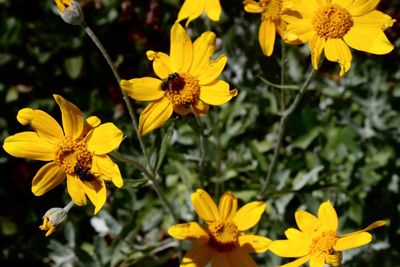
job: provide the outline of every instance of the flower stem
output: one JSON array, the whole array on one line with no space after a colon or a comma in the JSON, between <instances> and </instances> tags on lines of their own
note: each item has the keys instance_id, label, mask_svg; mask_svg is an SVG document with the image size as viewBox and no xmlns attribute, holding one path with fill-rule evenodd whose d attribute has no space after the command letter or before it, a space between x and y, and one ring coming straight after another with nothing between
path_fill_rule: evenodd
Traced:
<instances>
[{"instance_id":1,"label":"flower stem","mask_svg":"<svg viewBox=\"0 0 400 267\"><path fill-rule=\"evenodd\" d=\"M259 193L259 198L264 198L265 193L268 185L270 181L275 167L276 167L279 150L281 146L285 131L287 121L290 116L298 106L303 96L307 89L312 77L315 71L311 68L311 70L308 75L300 90L295 97L295 98L289 107L282 113L279 126L278 134L278 138L274 149L274 153L269 167L266 179L262 182L261 189Z\"/></svg>"},{"instance_id":2,"label":"flower stem","mask_svg":"<svg viewBox=\"0 0 400 267\"><path fill-rule=\"evenodd\" d=\"M136 117L132 106L126 93L120 88L123 96L123 99L126 105L138 140L144 157L146 170L151 170L146 172L146 175L152 183L153 188L156 192L165 206L171 214L173 218L176 223L178 222L178 218L175 212L158 183L157 180L158 175L151 166L148 154L143 141L139 132ZM81 24L81 26L85 31L98 48L110 67L119 86L121 79L118 72L115 67L107 51L102 44L95 34L87 24L84 20Z\"/></svg>"},{"instance_id":3,"label":"flower stem","mask_svg":"<svg viewBox=\"0 0 400 267\"><path fill-rule=\"evenodd\" d=\"M71 208L75 205L73 201L70 201L63 209L64 211L68 213Z\"/></svg>"}]
</instances>

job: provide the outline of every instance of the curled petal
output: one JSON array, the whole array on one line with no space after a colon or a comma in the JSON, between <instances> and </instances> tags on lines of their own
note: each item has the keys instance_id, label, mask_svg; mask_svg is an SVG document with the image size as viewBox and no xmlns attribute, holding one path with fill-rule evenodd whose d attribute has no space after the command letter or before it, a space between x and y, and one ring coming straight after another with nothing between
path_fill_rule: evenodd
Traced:
<instances>
[{"instance_id":1,"label":"curled petal","mask_svg":"<svg viewBox=\"0 0 400 267\"><path fill-rule=\"evenodd\" d=\"M55 148L53 144L49 143L47 139L40 138L37 133L33 132L23 132L7 137L4 142L3 147L6 152L15 157L22 158L45 161L50 161L54 159L55 155Z\"/></svg>"},{"instance_id":2,"label":"curled petal","mask_svg":"<svg viewBox=\"0 0 400 267\"><path fill-rule=\"evenodd\" d=\"M199 100L198 102L192 105L193 110L196 114L201 115L203 115L207 113L209 109L209 105L204 103L203 101Z\"/></svg>"},{"instance_id":3,"label":"curled petal","mask_svg":"<svg viewBox=\"0 0 400 267\"><path fill-rule=\"evenodd\" d=\"M51 143L56 143L62 138L64 134L62 129L55 119L45 112L40 110L35 110L28 108L24 108L19 111L17 116L17 120L23 125L27 125L28 124L32 126L35 130L39 137L47 139Z\"/></svg>"},{"instance_id":4,"label":"curled petal","mask_svg":"<svg viewBox=\"0 0 400 267\"><path fill-rule=\"evenodd\" d=\"M39 170L33 179L32 184L32 191L34 195L38 196L42 195L55 187L64 181L65 177L65 173L64 172L56 163L52 162L50 162L45 165L39 169Z\"/></svg>"},{"instance_id":5,"label":"curled petal","mask_svg":"<svg viewBox=\"0 0 400 267\"><path fill-rule=\"evenodd\" d=\"M328 60L331 61L339 63L341 70L339 75L342 76L350 69L352 57L350 50L343 40L339 39L329 39L326 41L325 48L325 55Z\"/></svg>"},{"instance_id":6,"label":"curled petal","mask_svg":"<svg viewBox=\"0 0 400 267\"><path fill-rule=\"evenodd\" d=\"M382 220L378 220L380 221L376 221L365 228L364 229L348 234L340 236L342 237L346 237L344 236L352 235L358 233L369 231L376 228L386 225L386 221Z\"/></svg>"},{"instance_id":7,"label":"curled petal","mask_svg":"<svg viewBox=\"0 0 400 267\"><path fill-rule=\"evenodd\" d=\"M211 223L220 219L218 212L218 210L214 202L208 193L202 189L197 189L196 192L191 194L191 198L194 208L199 216L207 223Z\"/></svg>"},{"instance_id":8,"label":"curled petal","mask_svg":"<svg viewBox=\"0 0 400 267\"><path fill-rule=\"evenodd\" d=\"M162 79L167 79L168 75L172 73L170 66L170 60L168 55L164 53L160 52L157 52L150 50L146 52L147 58L152 61L153 61L153 68L158 77Z\"/></svg>"},{"instance_id":9,"label":"curled petal","mask_svg":"<svg viewBox=\"0 0 400 267\"><path fill-rule=\"evenodd\" d=\"M269 245L271 244L271 240L268 238L260 236L254 235L243 235L238 237L238 242L240 246L240 247L244 249L247 253L262 253L268 250Z\"/></svg>"},{"instance_id":10,"label":"curled petal","mask_svg":"<svg viewBox=\"0 0 400 267\"><path fill-rule=\"evenodd\" d=\"M310 38L309 42L309 46L311 53L311 57L312 63L314 70L317 70L319 66L320 57L325 46L326 41L325 40L324 38L320 38L317 34L315 34Z\"/></svg>"},{"instance_id":11,"label":"curled petal","mask_svg":"<svg viewBox=\"0 0 400 267\"><path fill-rule=\"evenodd\" d=\"M236 214L237 208L237 197L231 193L229 192L225 192L227 193L224 193L220 200L218 208L220 219L225 220L231 220L234 216Z\"/></svg>"},{"instance_id":12,"label":"curled petal","mask_svg":"<svg viewBox=\"0 0 400 267\"><path fill-rule=\"evenodd\" d=\"M164 96L165 92L161 90L161 86L162 82L160 79L149 77L142 78L137 78L129 80L121 80L120 85L123 90L132 98L136 100L143 101L152 101L160 99Z\"/></svg>"},{"instance_id":13,"label":"curled petal","mask_svg":"<svg viewBox=\"0 0 400 267\"><path fill-rule=\"evenodd\" d=\"M257 224L265 210L266 204L263 202L259 201L255 201L247 204L240 208L235 215L233 219L233 221L236 225L237 226L239 231L243 231L248 229L252 227Z\"/></svg>"},{"instance_id":14,"label":"curled petal","mask_svg":"<svg viewBox=\"0 0 400 267\"><path fill-rule=\"evenodd\" d=\"M116 187L121 188L123 185L123 181L118 165L113 162L107 155L93 155L92 160L92 167L91 171L96 175L100 175L102 180L111 180L114 184Z\"/></svg>"},{"instance_id":15,"label":"curled petal","mask_svg":"<svg viewBox=\"0 0 400 267\"><path fill-rule=\"evenodd\" d=\"M168 229L168 234L173 237L180 240L189 240L201 243L201 244L205 244L208 240L209 238L208 234L204 228L196 222L192 222L190 223L178 224L174 225Z\"/></svg>"},{"instance_id":16,"label":"curled petal","mask_svg":"<svg viewBox=\"0 0 400 267\"><path fill-rule=\"evenodd\" d=\"M65 135L75 138L79 138L82 134L84 126L84 122L83 115L79 108L72 103L65 99L59 95L54 94L53 96L60 108L62 113L62 122Z\"/></svg>"},{"instance_id":17,"label":"curled petal","mask_svg":"<svg viewBox=\"0 0 400 267\"><path fill-rule=\"evenodd\" d=\"M173 108L171 103L168 98L162 98L162 99L151 103L143 110L140 116L139 121L139 133L143 136L162 126L171 116L173 112Z\"/></svg>"},{"instance_id":18,"label":"curled petal","mask_svg":"<svg viewBox=\"0 0 400 267\"><path fill-rule=\"evenodd\" d=\"M244 1L243 2L245 11L251 13L260 13L262 12L262 8L259 3L253 0L246 0Z\"/></svg>"},{"instance_id":19,"label":"curled petal","mask_svg":"<svg viewBox=\"0 0 400 267\"><path fill-rule=\"evenodd\" d=\"M112 123L105 123L95 128L87 134L86 138L88 149L95 154L99 155L108 153L114 150L119 146L122 141L123 136L122 131L118 128Z\"/></svg>"}]
</instances>

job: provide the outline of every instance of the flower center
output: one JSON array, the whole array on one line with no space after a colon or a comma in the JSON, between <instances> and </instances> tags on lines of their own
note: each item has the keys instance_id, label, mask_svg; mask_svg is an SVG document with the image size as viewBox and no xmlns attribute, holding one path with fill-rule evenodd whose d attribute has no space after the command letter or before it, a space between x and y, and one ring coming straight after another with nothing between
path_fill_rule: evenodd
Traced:
<instances>
[{"instance_id":1,"label":"flower center","mask_svg":"<svg viewBox=\"0 0 400 267\"><path fill-rule=\"evenodd\" d=\"M188 107L193 104L198 102L200 94L200 88L199 81L194 77L189 74L185 73L181 74L175 73L171 73L168 78L163 81L161 86L162 90L166 91L166 94L172 102L174 106L181 106Z\"/></svg>"},{"instance_id":2,"label":"flower center","mask_svg":"<svg viewBox=\"0 0 400 267\"><path fill-rule=\"evenodd\" d=\"M228 221L216 221L209 225L209 229L208 227L210 237L209 242L209 246L210 246L220 251L232 250L235 246L237 244L237 240L240 234L238 230L236 225L232 222Z\"/></svg>"},{"instance_id":3,"label":"flower center","mask_svg":"<svg viewBox=\"0 0 400 267\"><path fill-rule=\"evenodd\" d=\"M328 232L323 232L318 236L313 239L310 246L310 254L312 255L316 253L321 253L329 255L333 255L336 254L334 248L333 248L337 242L338 238L335 232L331 231L326 231Z\"/></svg>"},{"instance_id":4,"label":"flower center","mask_svg":"<svg viewBox=\"0 0 400 267\"><path fill-rule=\"evenodd\" d=\"M322 8L318 10L312 20L312 22L314 29L319 36L326 39L337 38L342 38L350 29L353 25L353 21L351 16L349 12L345 9L335 4Z\"/></svg>"},{"instance_id":5,"label":"flower center","mask_svg":"<svg viewBox=\"0 0 400 267\"><path fill-rule=\"evenodd\" d=\"M65 11L63 10L66 9L70 8L71 4L72 4L72 0L55 0L56 4L58 9L61 14Z\"/></svg>"},{"instance_id":6,"label":"flower center","mask_svg":"<svg viewBox=\"0 0 400 267\"><path fill-rule=\"evenodd\" d=\"M281 18L282 10L282 0L261 0L260 3L261 6L263 10L262 14L262 19L267 19L273 21L279 20Z\"/></svg>"},{"instance_id":7,"label":"flower center","mask_svg":"<svg viewBox=\"0 0 400 267\"><path fill-rule=\"evenodd\" d=\"M74 139L66 135L58 144L56 152L56 157L55 162L62 167L67 174L77 176L75 172L75 166L79 163L80 168L87 171L91 169L92 161L92 154L88 151L86 142L81 139Z\"/></svg>"}]
</instances>

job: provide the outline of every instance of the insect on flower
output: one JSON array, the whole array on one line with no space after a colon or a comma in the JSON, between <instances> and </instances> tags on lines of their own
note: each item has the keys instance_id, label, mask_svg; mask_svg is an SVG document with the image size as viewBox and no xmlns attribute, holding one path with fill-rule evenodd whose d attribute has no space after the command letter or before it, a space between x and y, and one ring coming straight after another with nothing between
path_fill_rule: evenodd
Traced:
<instances>
[{"instance_id":1,"label":"insect on flower","mask_svg":"<svg viewBox=\"0 0 400 267\"><path fill-rule=\"evenodd\" d=\"M176 83L177 82L179 83L180 79L181 81L179 74L177 72L173 72L175 73L169 74L169 76L165 79L164 79L161 85L161 89L164 91L165 91L171 88L171 85Z\"/></svg>"}]
</instances>

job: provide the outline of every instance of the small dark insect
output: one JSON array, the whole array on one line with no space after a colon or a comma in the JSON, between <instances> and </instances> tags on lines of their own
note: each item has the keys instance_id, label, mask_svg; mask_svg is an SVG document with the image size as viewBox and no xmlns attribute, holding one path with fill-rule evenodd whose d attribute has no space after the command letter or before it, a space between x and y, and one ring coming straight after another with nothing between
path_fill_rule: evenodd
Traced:
<instances>
[{"instance_id":1,"label":"small dark insect","mask_svg":"<svg viewBox=\"0 0 400 267\"><path fill-rule=\"evenodd\" d=\"M178 73L175 72L171 74L165 79L164 79L161 85L161 89L164 91L170 88L170 82L171 82L180 77Z\"/></svg>"},{"instance_id":2,"label":"small dark insect","mask_svg":"<svg viewBox=\"0 0 400 267\"><path fill-rule=\"evenodd\" d=\"M77 176L83 181L90 182L97 178L95 175L88 170L86 170L78 163L77 163L74 168L74 171Z\"/></svg>"}]
</instances>

